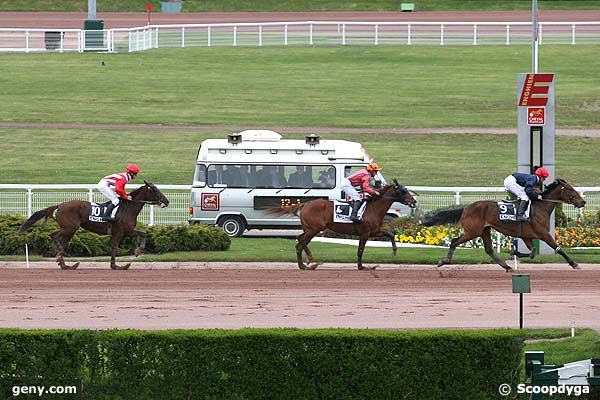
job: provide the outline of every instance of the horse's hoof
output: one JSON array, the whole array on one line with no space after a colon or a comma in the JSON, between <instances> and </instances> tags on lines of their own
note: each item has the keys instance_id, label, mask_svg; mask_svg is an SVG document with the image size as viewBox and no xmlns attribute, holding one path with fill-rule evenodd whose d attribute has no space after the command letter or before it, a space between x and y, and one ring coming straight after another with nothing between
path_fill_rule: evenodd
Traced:
<instances>
[{"instance_id":1,"label":"horse's hoof","mask_svg":"<svg viewBox=\"0 0 600 400\"><path fill-rule=\"evenodd\" d=\"M578 265L580 264L575 263L570 265L572 266L571 267L575 270L579 270L583 269Z\"/></svg>"},{"instance_id":2,"label":"horse's hoof","mask_svg":"<svg viewBox=\"0 0 600 400\"><path fill-rule=\"evenodd\" d=\"M319 262L318 262L311 264L307 265L307 269L310 270L315 270L321 265L323 264Z\"/></svg>"},{"instance_id":3,"label":"horse's hoof","mask_svg":"<svg viewBox=\"0 0 600 400\"><path fill-rule=\"evenodd\" d=\"M514 269L509 266L505 267L504 267L507 273L508 272L514 272Z\"/></svg>"},{"instance_id":4,"label":"horse's hoof","mask_svg":"<svg viewBox=\"0 0 600 400\"><path fill-rule=\"evenodd\" d=\"M436 267L438 268L444 265L449 263L449 260L445 259L443 259L438 262Z\"/></svg>"},{"instance_id":5,"label":"horse's hoof","mask_svg":"<svg viewBox=\"0 0 600 400\"><path fill-rule=\"evenodd\" d=\"M120 266L116 264L111 264L111 269L116 270L126 270L130 268L131 264L132 263L127 263L126 265Z\"/></svg>"},{"instance_id":6,"label":"horse's hoof","mask_svg":"<svg viewBox=\"0 0 600 400\"><path fill-rule=\"evenodd\" d=\"M80 264L79 262L76 263L70 266L64 263L64 262L60 262L58 263L61 269L66 270L73 270L77 269Z\"/></svg>"},{"instance_id":7,"label":"horse's hoof","mask_svg":"<svg viewBox=\"0 0 600 400\"><path fill-rule=\"evenodd\" d=\"M304 270L306 270L306 265L302 263L303 264L300 264L298 265L299 269Z\"/></svg>"}]
</instances>

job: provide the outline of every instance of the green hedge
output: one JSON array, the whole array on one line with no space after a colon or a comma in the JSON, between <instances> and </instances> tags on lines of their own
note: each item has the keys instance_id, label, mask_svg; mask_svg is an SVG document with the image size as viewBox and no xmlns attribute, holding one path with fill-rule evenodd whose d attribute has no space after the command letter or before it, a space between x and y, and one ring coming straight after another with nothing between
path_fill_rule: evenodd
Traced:
<instances>
[{"instance_id":1,"label":"green hedge","mask_svg":"<svg viewBox=\"0 0 600 400\"><path fill-rule=\"evenodd\" d=\"M68 398L99 399L372 399L496 399L499 383L518 384L523 339L519 332L511 330L479 331L420 331L256 329L232 330L122 331L58 330L40 331L0 329L0 393L0 398L9 398L12 385L77 385L79 394Z\"/></svg>"},{"instance_id":2,"label":"green hedge","mask_svg":"<svg viewBox=\"0 0 600 400\"><path fill-rule=\"evenodd\" d=\"M137 228L147 231L146 253L161 253L177 251L215 250L227 250L231 243L230 238L219 228L202 225L172 225L166 226L160 225L149 227L139 223ZM0 255L19 255L24 254L24 246L26 242L31 253L49 257L54 256L56 252L49 234L59 229L55 221L50 220L45 223L39 222L28 231L19 235L17 231L26 218L18 215L0 215ZM67 250L69 255L82 257L95 256L105 256L110 254L111 248L110 237L106 235L99 235L80 229L72 239ZM131 254L135 245L134 239L125 237L120 246L119 255Z\"/></svg>"}]
</instances>

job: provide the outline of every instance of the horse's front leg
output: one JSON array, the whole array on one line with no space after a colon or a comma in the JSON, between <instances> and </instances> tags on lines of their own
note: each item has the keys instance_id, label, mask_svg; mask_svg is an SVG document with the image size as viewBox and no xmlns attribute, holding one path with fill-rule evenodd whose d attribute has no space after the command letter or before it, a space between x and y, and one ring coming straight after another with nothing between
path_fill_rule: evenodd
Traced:
<instances>
[{"instance_id":1,"label":"horse's front leg","mask_svg":"<svg viewBox=\"0 0 600 400\"><path fill-rule=\"evenodd\" d=\"M369 235L367 234L362 234L359 240L359 244L357 254L357 259L358 269L361 270L373 270L376 268L375 266L371 267L364 267L362 263L362 257L364 250L364 248L368 239Z\"/></svg>"},{"instance_id":2,"label":"horse's front leg","mask_svg":"<svg viewBox=\"0 0 600 400\"><path fill-rule=\"evenodd\" d=\"M394 233L390 231L381 230L376 233L376 236L385 237L386 237L391 240L390 241L392 245L392 255L396 257L397 251L397 245L395 239L395 235Z\"/></svg>"},{"instance_id":3,"label":"horse's front leg","mask_svg":"<svg viewBox=\"0 0 600 400\"><path fill-rule=\"evenodd\" d=\"M146 232L144 231L138 230L134 230L133 234L131 236L137 237L138 239L138 244L134 251L134 255L137 257L142 255L143 251L145 250L146 240Z\"/></svg>"},{"instance_id":4,"label":"horse's front leg","mask_svg":"<svg viewBox=\"0 0 600 400\"><path fill-rule=\"evenodd\" d=\"M573 269L581 269L581 267L563 251L561 247L560 248L552 237L549 232L545 232L540 235L540 239L550 246L554 251L562 256L568 263Z\"/></svg>"},{"instance_id":5,"label":"horse's front leg","mask_svg":"<svg viewBox=\"0 0 600 400\"><path fill-rule=\"evenodd\" d=\"M536 249L533 244L533 240L530 238L521 238L521 239L527 247L529 249L531 249L530 253L522 253L516 250L515 249L511 250L509 254L512 256L523 257L528 257L531 259L535 258L536 253Z\"/></svg>"},{"instance_id":6,"label":"horse's front leg","mask_svg":"<svg viewBox=\"0 0 600 400\"><path fill-rule=\"evenodd\" d=\"M119 229L120 230L113 230L111 238L111 242L112 246L111 251L111 261L110 268L116 270L126 270L130 268L131 262L123 266L116 265L116 257L118 250L118 248L123 236L123 232Z\"/></svg>"}]
</instances>

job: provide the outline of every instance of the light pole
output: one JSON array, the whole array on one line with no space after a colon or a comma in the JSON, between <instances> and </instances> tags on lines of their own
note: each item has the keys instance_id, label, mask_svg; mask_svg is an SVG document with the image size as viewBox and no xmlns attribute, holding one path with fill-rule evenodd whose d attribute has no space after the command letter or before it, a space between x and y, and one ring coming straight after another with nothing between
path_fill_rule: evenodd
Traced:
<instances>
[{"instance_id":1,"label":"light pole","mask_svg":"<svg viewBox=\"0 0 600 400\"><path fill-rule=\"evenodd\" d=\"M537 0L532 0L532 72L537 74L538 70L538 35L539 31L538 26L538 5Z\"/></svg>"}]
</instances>

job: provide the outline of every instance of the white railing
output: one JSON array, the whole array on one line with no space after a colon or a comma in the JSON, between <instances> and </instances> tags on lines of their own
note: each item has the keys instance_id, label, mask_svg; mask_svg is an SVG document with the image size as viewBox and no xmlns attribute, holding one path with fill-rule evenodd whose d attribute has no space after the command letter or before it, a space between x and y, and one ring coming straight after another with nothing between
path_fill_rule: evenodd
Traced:
<instances>
[{"instance_id":1,"label":"white railing","mask_svg":"<svg viewBox=\"0 0 600 400\"><path fill-rule=\"evenodd\" d=\"M299 21L294 22L236 23L164 25L151 25L140 27L112 29L100 31L87 31L76 29L38 29L0 28L0 51L109 51L124 51L129 52L169 47L251 46L326 45L497 45L531 44L531 22L364 22L342 21ZM540 44L600 44L600 20L579 22L540 22Z\"/></svg>"},{"instance_id":2,"label":"white railing","mask_svg":"<svg viewBox=\"0 0 600 400\"><path fill-rule=\"evenodd\" d=\"M16 213L29 216L35 211L69 200L76 199L90 201L103 202L107 199L96 190L96 185L80 184L60 185L0 184L0 214L12 214ZM504 188L498 187L448 187L410 186L410 189L418 193L419 203L424 212L452 205L468 204L480 200L499 200L507 197ZM152 206L145 207L140 215L140 221L149 225L162 224L177 224L188 223L191 185L156 185L170 201L169 207L163 209ZM577 190L583 195L587 202L585 212L597 212L600 208L600 187L578 187ZM576 219L584 210L579 210L569 205L563 205L564 212L571 218ZM141 185L128 185L132 189Z\"/></svg>"}]
</instances>

